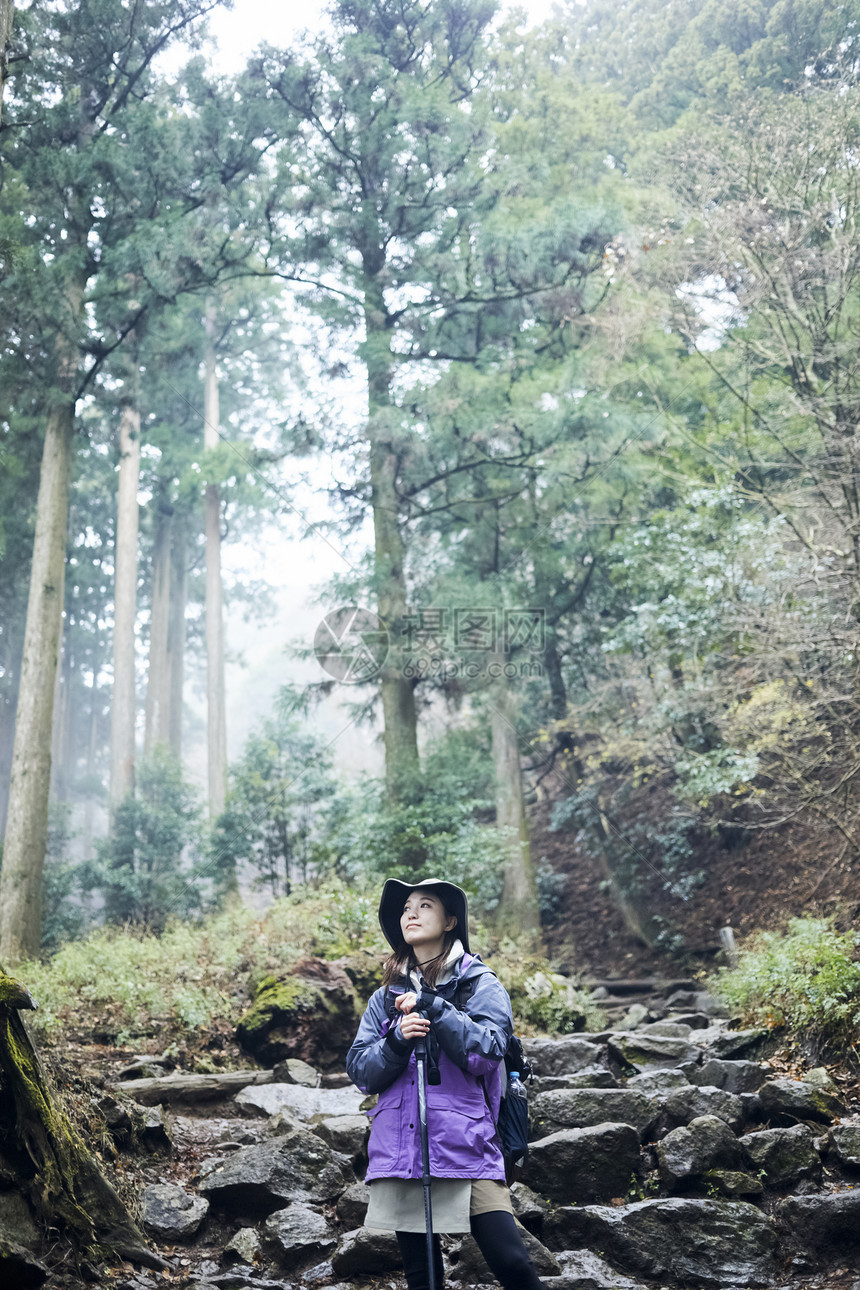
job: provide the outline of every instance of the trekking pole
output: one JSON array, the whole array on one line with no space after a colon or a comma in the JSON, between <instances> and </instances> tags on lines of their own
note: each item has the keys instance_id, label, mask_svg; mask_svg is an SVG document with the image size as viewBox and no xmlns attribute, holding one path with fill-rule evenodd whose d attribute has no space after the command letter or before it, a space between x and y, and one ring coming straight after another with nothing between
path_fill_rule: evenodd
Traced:
<instances>
[{"instance_id":1,"label":"trekking pole","mask_svg":"<svg viewBox=\"0 0 860 1290\"><path fill-rule=\"evenodd\" d=\"M428 1267L428 1290L437 1290L433 1236L428 1126L427 1121L426 1084L426 1070L427 1048L425 1038L416 1040L415 1051L418 1080L418 1099L422 1168Z\"/></svg>"}]
</instances>

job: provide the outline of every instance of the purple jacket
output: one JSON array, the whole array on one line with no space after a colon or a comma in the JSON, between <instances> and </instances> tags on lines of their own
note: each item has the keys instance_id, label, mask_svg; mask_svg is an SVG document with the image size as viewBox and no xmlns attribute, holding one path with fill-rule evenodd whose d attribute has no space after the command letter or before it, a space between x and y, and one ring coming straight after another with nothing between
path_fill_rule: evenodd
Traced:
<instances>
[{"instance_id":1,"label":"purple jacket","mask_svg":"<svg viewBox=\"0 0 860 1290\"><path fill-rule=\"evenodd\" d=\"M509 996L492 971L476 956L466 955L455 968L455 977L436 992L422 991L418 1007L429 1019L439 1045L440 1084L427 1086L427 1112L431 1176L442 1178L505 1180L504 1162L495 1132L505 1068L502 1061L513 1026ZM379 1094L370 1136L367 1181L380 1178L420 1179L422 1175L416 1068L413 1045L401 1038L399 1023L392 1026L386 1011L385 990L381 987L372 995L345 1063L350 1078L363 1092ZM448 1000L455 992L462 967L462 980L478 978L461 1012ZM395 997L402 987L388 987Z\"/></svg>"}]
</instances>

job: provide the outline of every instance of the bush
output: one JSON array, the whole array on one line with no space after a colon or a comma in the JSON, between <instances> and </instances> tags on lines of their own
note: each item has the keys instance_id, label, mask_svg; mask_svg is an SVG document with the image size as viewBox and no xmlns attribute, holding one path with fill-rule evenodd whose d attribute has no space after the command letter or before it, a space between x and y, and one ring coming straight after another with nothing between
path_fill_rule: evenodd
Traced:
<instances>
[{"instance_id":1,"label":"bush","mask_svg":"<svg viewBox=\"0 0 860 1290\"><path fill-rule=\"evenodd\" d=\"M238 904L195 924L174 923L160 935L143 928L102 927L62 947L48 962L24 962L16 972L40 1005L28 1022L45 1040L72 1034L122 1045L157 1035L162 1049L210 1030L222 1035L232 1031L247 1006L254 985L268 975L284 977L298 961L313 955L331 959L360 954L372 968L362 990L374 989L375 969L389 952L376 919L377 883L370 894L330 877L323 885L301 887L262 912ZM562 978L551 977L545 960L525 957L516 942L507 941L487 959L511 994L518 1028L566 1033L578 1027L602 1028L605 1018L589 1007L589 998ZM473 924L475 948L483 953L490 939L485 929Z\"/></svg>"},{"instance_id":2,"label":"bush","mask_svg":"<svg viewBox=\"0 0 860 1290\"><path fill-rule=\"evenodd\" d=\"M860 941L860 933L837 931L832 919L792 918L785 933L763 932L750 939L749 945L741 950L736 968L722 970L711 980L710 987L750 1024L788 1028L793 1036L816 1052L846 1048L857 1040L860 1023L860 966L855 957Z\"/></svg>"},{"instance_id":3,"label":"bush","mask_svg":"<svg viewBox=\"0 0 860 1290\"><path fill-rule=\"evenodd\" d=\"M523 955L521 946L505 939L493 953L481 954L510 994L516 1030L527 1034L546 1033L564 1035L584 1030L601 1031L607 1024L607 1016L594 1001L590 993L583 990L570 978L551 971L545 960L536 957ZM474 942L479 946L484 943L476 937Z\"/></svg>"},{"instance_id":4,"label":"bush","mask_svg":"<svg viewBox=\"0 0 860 1290\"><path fill-rule=\"evenodd\" d=\"M176 1035L209 1027L232 1028L247 1005L247 983L268 974L286 974L298 959L320 953L334 957L344 949L336 943L325 920L336 910L344 908L355 895L334 882L323 891L304 888L291 897L274 902L264 913L244 906L235 906L196 924L173 923L160 936L144 928L98 928L81 940L64 945L49 961L24 963L16 974L26 983L40 1006L29 1023L49 1038L73 1028L125 1043L133 1037L161 1033L165 1045ZM382 957L383 943L374 922L361 943Z\"/></svg>"}]
</instances>

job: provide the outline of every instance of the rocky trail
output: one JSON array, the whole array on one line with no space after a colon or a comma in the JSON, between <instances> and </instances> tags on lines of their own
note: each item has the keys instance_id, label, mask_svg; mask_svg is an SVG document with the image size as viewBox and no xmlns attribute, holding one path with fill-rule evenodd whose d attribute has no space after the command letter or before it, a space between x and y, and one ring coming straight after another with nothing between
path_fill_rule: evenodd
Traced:
<instances>
[{"instance_id":1,"label":"rocky trail","mask_svg":"<svg viewBox=\"0 0 860 1290\"><path fill-rule=\"evenodd\" d=\"M715 1001L688 982L602 981L596 990L613 1021L605 1032L526 1041L536 1076L529 1090L532 1143L529 1158L511 1192L542 1280L553 1290L719 1290L730 1287L860 1289L860 1109L853 1085L836 1083L824 1068L802 1071L789 1067L768 1032L731 1029ZM57 1290L98 1278L112 1290L284 1290L403 1288L395 1238L363 1229L368 1101L337 1072L322 1074L296 1058L270 1069L200 1075L171 1070L163 1059L114 1060L94 1097L107 1134L102 1151L127 1194L136 1196L144 1229L167 1266L159 1272L132 1266L47 1273L36 1254L38 1235L0 1180L0 1234L22 1250L4 1290L38 1285ZM477 1286L489 1278L471 1238L445 1237L447 1277L451 1286Z\"/></svg>"}]
</instances>

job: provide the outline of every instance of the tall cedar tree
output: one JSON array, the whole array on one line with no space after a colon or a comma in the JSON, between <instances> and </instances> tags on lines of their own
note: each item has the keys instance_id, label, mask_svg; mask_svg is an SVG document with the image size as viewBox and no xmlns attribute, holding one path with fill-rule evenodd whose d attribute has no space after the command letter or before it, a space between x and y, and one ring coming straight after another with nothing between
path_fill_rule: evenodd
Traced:
<instances>
[{"instance_id":1,"label":"tall cedar tree","mask_svg":"<svg viewBox=\"0 0 860 1290\"><path fill-rule=\"evenodd\" d=\"M272 120L285 137L299 133L306 150L303 164L289 157L292 198L282 225L279 270L285 277L326 280L336 288L329 316L364 336L360 351L367 377L369 490L374 526L375 593L380 617L396 641L407 613L406 546L398 475L410 428L397 399L397 371L415 309L427 310L437 293L439 259L451 253L465 230L483 181L479 163L483 130L469 103L482 53L481 37L495 9L492 0L459 0L443 5L411 0L337 0L331 7L332 34L319 37L299 51L264 50L256 69L271 104ZM414 683L403 675L397 650L392 650L381 676L387 785L393 800L418 770L417 724Z\"/></svg>"},{"instance_id":2,"label":"tall cedar tree","mask_svg":"<svg viewBox=\"0 0 860 1290\"><path fill-rule=\"evenodd\" d=\"M14 183L7 179L6 212L19 202L23 247L20 266L5 280L10 325L25 328L39 339L32 363L43 389L44 442L0 892L0 954L10 963L39 949L42 874L47 820L54 683L62 614L69 485L76 404L99 362L124 339L146 308L146 297L124 290L122 273L147 282L153 266L152 245L143 230L161 228L183 207L181 198L171 207L170 195L181 194L181 152L166 126L156 139L158 118L151 65L157 54L213 5L207 0L149 4L142 13L110 0L95 11L87 0L70 8L29 10L22 57L4 122L4 151ZM118 306L111 331L95 336L88 307L109 290ZM186 193L185 208L197 200Z\"/></svg>"}]
</instances>

